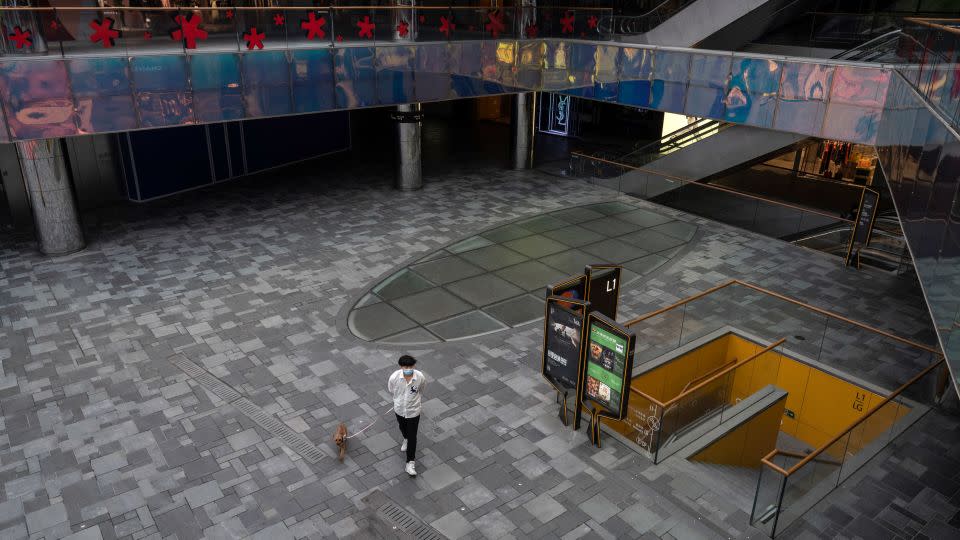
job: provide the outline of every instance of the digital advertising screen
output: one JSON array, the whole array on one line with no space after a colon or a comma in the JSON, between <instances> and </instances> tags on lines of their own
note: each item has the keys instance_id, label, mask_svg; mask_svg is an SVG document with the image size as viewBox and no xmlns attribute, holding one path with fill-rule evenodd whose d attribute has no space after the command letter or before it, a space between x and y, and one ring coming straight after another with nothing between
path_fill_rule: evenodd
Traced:
<instances>
[{"instance_id":1,"label":"digital advertising screen","mask_svg":"<svg viewBox=\"0 0 960 540\"><path fill-rule=\"evenodd\" d=\"M573 300L581 301L585 300L587 283L587 277L581 274L573 277L566 281L555 284L547 287L547 292L548 296L556 296ZM564 303L562 306L568 309L579 309L578 305L574 303Z\"/></svg>"},{"instance_id":2,"label":"digital advertising screen","mask_svg":"<svg viewBox=\"0 0 960 540\"><path fill-rule=\"evenodd\" d=\"M602 315L592 313L590 317L586 358L586 377L583 396L601 406L621 418L626 411L632 367L632 359L634 339L625 329Z\"/></svg>"},{"instance_id":3,"label":"digital advertising screen","mask_svg":"<svg viewBox=\"0 0 960 540\"><path fill-rule=\"evenodd\" d=\"M584 321L582 313L565 308L560 304L567 304L552 296L547 302L547 308L545 331L543 369L543 374L551 379L556 385L571 389L576 389L580 370Z\"/></svg>"}]
</instances>

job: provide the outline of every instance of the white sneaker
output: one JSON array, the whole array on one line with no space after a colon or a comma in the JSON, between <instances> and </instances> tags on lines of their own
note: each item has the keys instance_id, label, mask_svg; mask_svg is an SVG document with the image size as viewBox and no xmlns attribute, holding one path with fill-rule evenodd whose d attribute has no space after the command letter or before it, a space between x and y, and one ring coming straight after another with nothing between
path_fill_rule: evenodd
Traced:
<instances>
[{"instance_id":1,"label":"white sneaker","mask_svg":"<svg viewBox=\"0 0 960 540\"><path fill-rule=\"evenodd\" d=\"M411 462L407 462L405 469L408 475L412 477L417 475L417 473L415 467L415 462L413 461L409 461Z\"/></svg>"},{"instance_id":2,"label":"white sneaker","mask_svg":"<svg viewBox=\"0 0 960 540\"><path fill-rule=\"evenodd\" d=\"M407 439L404 439L401 445L400 450L401 452L405 452L407 450L408 444Z\"/></svg>"}]
</instances>

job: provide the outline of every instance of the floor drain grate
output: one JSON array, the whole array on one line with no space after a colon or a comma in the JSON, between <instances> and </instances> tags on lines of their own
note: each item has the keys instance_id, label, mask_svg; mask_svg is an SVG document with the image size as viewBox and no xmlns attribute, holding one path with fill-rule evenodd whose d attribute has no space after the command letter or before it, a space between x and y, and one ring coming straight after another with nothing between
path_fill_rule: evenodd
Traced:
<instances>
[{"instance_id":1,"label":"floor drain grate","mask_svg":"<svg viewBox=\"0 0 960 540\"><path fill-rule=\"evenodd\" d=\"M325 453L306 438L272 415L268 413L224 382L193 362L181 356L171 357L171 362L199 384L232 405L266 431L283 442L287 446L310 463L318 463L326 457Z\"/></svg>"},{"instance_id":2,"label":"floor drain grate","mask_svg":"<svg viewBox=\"0 0 960 540\"><path fill-rule=\"evenodd\" d=\"M391 527L395 532L399 532L398 536L418 540L443 540L444 536L438 531L398 505L378 490L370 493L363 499L365 503L375 510L375 514L382 522Z\"/></svg>"}]
</instances>

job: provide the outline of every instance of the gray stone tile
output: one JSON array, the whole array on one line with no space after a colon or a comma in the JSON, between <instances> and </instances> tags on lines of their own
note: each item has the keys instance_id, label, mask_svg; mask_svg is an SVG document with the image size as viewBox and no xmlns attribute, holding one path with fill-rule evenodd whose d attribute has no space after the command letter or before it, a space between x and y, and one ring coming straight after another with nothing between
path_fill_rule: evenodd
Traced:
<instances>
[{"instance_id":1,"label":"gray stone tile","mask_svg":"<svg viewBox=\"0 0 960 540\"><path fill-rule=\"evenodd\" d=\"M543 493L527 502L523 506L528 512L543 523L546 523L560 516L564 511L564 507L560 504L552 497L545 493Z\"/></svg>"},{"instance_id":2,"label":"gray stone tile","mask_svg":"<svg viewBox=\"0 0 960 540\"><path fill-rule=\"evenodd\" d=\"M685 244L685 240L666 235L653 230L643 230L625 235L618 238L619 240L623 241L652 253L664 251Z\"/></svg>"},{"instance_id":3,"label":"gray stone tile","mask_svg":"<svg viewBox=\"0 0 960 540\"><path fill-rule=\"evenodd\" d=\"M470 483L456 491L454 493L463 503L468 509L472 510L480 507L495 499L495 495L489 490L481 484L477 483Z\"/></svg>"},{"instance_id":4,"label":"gray stone tile","mask_svg":"<svg viewBox=\"0 0 960 540\"><path fill-rule=\"evenodd\" d=\"M642 275L646 274L658 268L669 260L669 259L657 254L652 254L629 261L623 263L624 268L634 272L637 274Z\"/></svg>"},{"instance_id":5,"label":"gray stone tile","mask_svg":"<svg viewBox=\"0 0 960 540\"><path fill-rule=\"evenodd\" d=\"M462 477L446 463L425 469L424 471L418 471L420 477L432 490L437 491L441 490L450 485L462 479Z\"/></svg>"},{"instance_id":6,"label":"gray stone tile","mask_svg":"<svg viewBox=\"0 0 960 540\"><path fill-rule=\"evenodd\" d=\"M600 493L583 502L580 506L580 509L598 523L602 523L620 512L619 508Z\"/></svg>"},{"instance_id":7,"label":"gray stone tile","mask_svg":"<svg viewBox=\"0 0 960 540\"><path fill-rule=\"evenodd\" d=\"M501 301L522 294L523 290L507 281L493 274L484 274L445 285L445 288L459 297L479 307Z\"/></svg>"},{"instance_id":8,"label":"gray stone tile","mask_svg":"<svg viewBox=\"0 0 960 540\"><path fill-rule=\"evenodd\" d=\"M607 202L598 203L586 206L587 209L608 215L614 215L635 210L635 206L619 201L609 201Z\"/></svg>"},{"instance_id":9,"label":"gray stone tile","mask_svg":"<svg viewBox=\"0 0 960 540\"><path fill-rule=\"evenodd\" d=\"M418 326L417 328L382 338L379 341L386 344L400 344L402 345L431 343L436 342L439 338L425 329Z\"/></svg>"},{"instance_id":10,"label":"gray stone tile","mask_svg":"<svg viewBox=\"0 0 960 540\"><path fill-rule=\"evenodd\" d=\"M26 514L26 522L27 528L31 535L38 534L45 530L67 521L68 517L66 508L63 503L57 503L48 507Z\"/></svg>"},{"instance_id":11,"label":"gray stone tile","mask_svg":"<svg viewBox=\"0 0 960 540\"><path fill-rule=\"evenodd\" d=\"M620 220L613 217L605 217L600 219L579 224L581 227L602 235L606 238L618 237L639 230L640 226L635 224Z\"/></svg>"},{"instance_id":12,"label":"gray stone tile","mask_svg":"<svg viewBox=\"0 0 960 540\"><path fill-rule=\"evenodd\" d=\"M202 484L189 488L183 492L185 497L192 508L199 508L207 504L223 497L223 493L221 490L217 481L212 480Z\"/></svg>"},{"instance_id":13,"label":"gray stone tile","mask_svg":"<svg viewBox=\"0 0 960 540\"><path fill-rule=\"evenodd\" d=\"M432 522L431 525L446 537L452 540L457 540L464 537L474 530L473 525L463 517L459 511L453 511Z\"/></svg>"},{"instance_id":14,"label":"gray stone tile","mask_svg":"<svg viewBox=\"0 0 960 540\"><path fill-rule=\"evenodd\" d=\"M616 215L616 219L625 221L636 224L644 228L653 227L673 220L673 218L645 209L638 209Z\"/></svg>"},{"instance_id":15,"label":"gray stone tile","mask_svg":"<svg viewBox=\"0 0 960 540\"><path fill-rule=\"evenodd\" d=\"M558 217L548 214L544 214L522 220L517 222L517 225L533 232L540 233L566 226L568 223Z\"/></svg>"},{"instance_id":16,"label":"gray stone tile","mask_svg":"<svg viewBox=\"0 0 960 540\"><path fill-rule=\"evenodd\" d=\"M549 215L561 219L570 223L579 223L604 217L606 214L583 207L575 207L553 212Z\"/></svg>"}]
</instances>

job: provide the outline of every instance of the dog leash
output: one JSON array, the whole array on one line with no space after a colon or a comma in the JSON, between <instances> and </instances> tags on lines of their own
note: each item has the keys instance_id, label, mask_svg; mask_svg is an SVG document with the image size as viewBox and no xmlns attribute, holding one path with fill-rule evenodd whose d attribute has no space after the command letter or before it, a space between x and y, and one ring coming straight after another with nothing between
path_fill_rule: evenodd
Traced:
<instances>
[{"instance_id":1,"label":"dog leash","mask_svg":"<svg viewBox=\"0 0 960 540\"><path fill-rule=\"evenodd\" d=\"M371 427L376 423L378 419L388 412L394 409L392 404L379 416L375 416L372 422L361 430L351 435L346 436L345 438L348 439L355 437L361 434Z\"/></svg>"}]
</instances>

